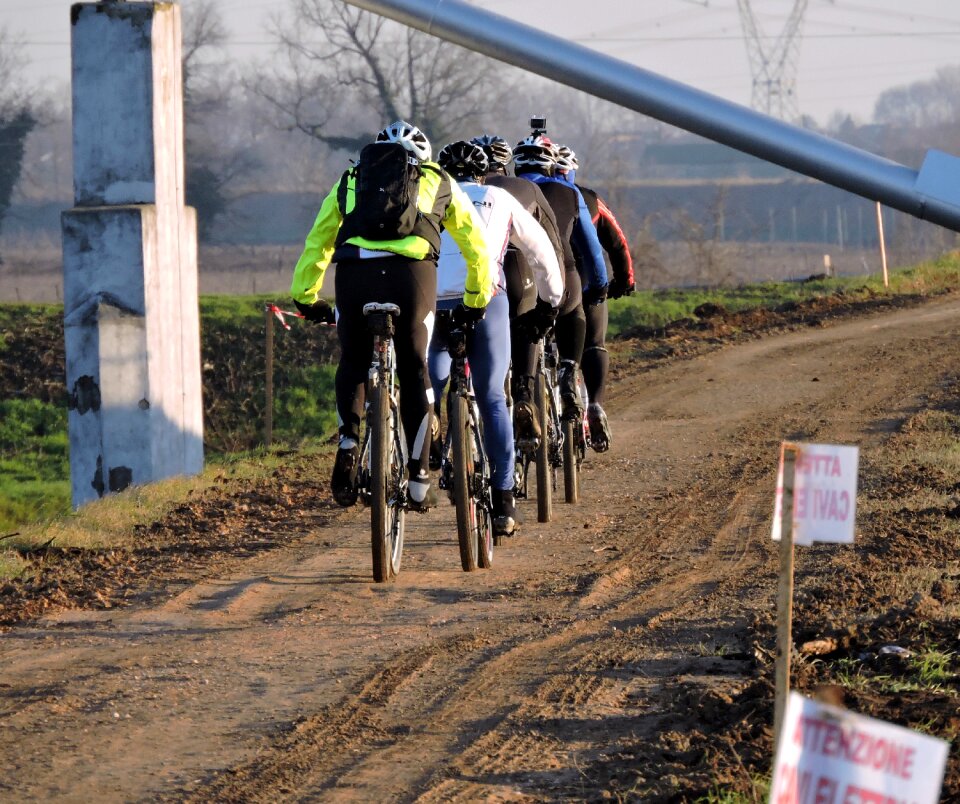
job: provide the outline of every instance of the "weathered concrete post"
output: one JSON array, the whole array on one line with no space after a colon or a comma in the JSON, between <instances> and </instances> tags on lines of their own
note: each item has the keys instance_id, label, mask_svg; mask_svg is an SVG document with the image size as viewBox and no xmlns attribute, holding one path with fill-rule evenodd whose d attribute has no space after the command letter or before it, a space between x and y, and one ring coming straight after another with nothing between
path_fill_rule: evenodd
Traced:
<instances>
[{"instance_id":1,"label":"weathered concrete post","mask_svg":"<svg viewBox=\"0 0 960 804\"><path fill-rule=\"evenodd\" d=\"M179 5L169 2L76 3L71 7L74 179L75 207L62 215L66 357L73 504L77 506L128 486L203 469L203 438L195 212L184 205L183 115Z\"/></svg>"}]
</instances>

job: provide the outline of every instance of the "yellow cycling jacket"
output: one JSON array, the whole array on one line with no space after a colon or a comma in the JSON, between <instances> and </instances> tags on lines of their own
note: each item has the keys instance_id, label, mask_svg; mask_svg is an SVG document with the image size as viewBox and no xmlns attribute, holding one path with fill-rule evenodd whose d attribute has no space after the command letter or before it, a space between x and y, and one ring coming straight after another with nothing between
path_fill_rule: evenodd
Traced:
<instances>
[{"instance_id":1,"label":"yellow cycling jacket","mask_svg":"<svg viewBox=\"0 0 960 804\"><path fill-rule=\"evenodd\" d=\"M459 186L434 163L430 162L422 172L418 192L418 207L423 214L438 218L465 256L468 270L463 300L467 307L484 308L494 295L498 278L486 242L482 222L477 218L471 201ZM322 204L294 271L291 292L294 299L304 304L312 304L317 300L325 272L333 257L337 236L345 214L351 210L355 202L354 178L348 170L329 192ZM345 243L365 249L390 252L416 260L436 260L436 255L430 243L423 237L410 235L404 238L388 241L373 241L360 237L349 238ZM347 181L345 210L340 209L337 199L339 187L342 181Z\"/></svg>"}]
</instances>

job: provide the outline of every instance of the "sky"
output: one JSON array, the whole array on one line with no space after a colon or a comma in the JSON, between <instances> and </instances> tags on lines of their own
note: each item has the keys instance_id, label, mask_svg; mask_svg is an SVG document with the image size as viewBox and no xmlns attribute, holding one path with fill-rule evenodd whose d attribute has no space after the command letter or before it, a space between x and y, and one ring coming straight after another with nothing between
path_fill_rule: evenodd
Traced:
<instances>
[{"instance_id":1,"label":"sky","mask_svg":"<svg viewBox=\"0 0 960 804\"><path fill-rule=\"evenodd\" d=\"M799 110L824 125L837 110L852 114L859 122L869 122L877 96L886 89L933 77L938 67L960 64L960 2L945 0L808 0L800 34L796 81ZM476 0L476 4L734 102L750 106L752 82L747 49L735 0ZM69 0L0 0L0 26L21 41L36 82L64 86L69 82ZM290 0L222 0L225 23L231 34L230 53L245 62L270 56L269 17L288 8ZM763 44L772 48L798 0L750 0Z\"/></svg>"}]
</instances>

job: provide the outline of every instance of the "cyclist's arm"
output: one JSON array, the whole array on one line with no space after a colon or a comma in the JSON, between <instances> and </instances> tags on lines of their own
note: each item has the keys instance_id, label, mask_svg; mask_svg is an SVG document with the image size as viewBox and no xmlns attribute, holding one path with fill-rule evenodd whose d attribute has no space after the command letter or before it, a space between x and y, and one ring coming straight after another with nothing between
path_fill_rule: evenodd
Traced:
<instances>
[{"instance_id":1,"label":"cyclist's arm","mask_svg":"<svg viewBox=\"0 0 960 804\"><path fill-rule=\"evenodd\" d=\"M475 213L472 202L455 181L450 180L451 199L443 219L444 226L460 249L467 263L467 273L463 299L466 307L485 308L495 293L498 274L491 260L482 222Z\"/></svg>"},{"instance_id":2,"label":"cyclist's arm","mask_svg":"<svg viewBox=\"0 0 960 804\"><path fill-rule=\"evenodd\" d=\"M635 284L632 258L626 237L614 215L602 198L596 196L598 212L594 222L600 242L610 258L612 269L615 277L625 288Z\"/></svg>"},{"instance_id":3,"label":"cyclist's arm","mask_svg":"<svg viewBox=\"0 0 960 804\"><path fill-rule=\"evenodd\" d=\"M564 251L559 232L559 228L554 211L538 186L533 184L536 200L536 206L533 212L534 217L543 228L555 250L559 263L563 267L564 257Z\"/></svg>"},{"instance_id":4,"label":"cyclist's arm","mask_svg":"<svg viewBox=\"0 0 960 804\"><path fill-rule=\"evenodd\" d=\"M553 246L545 230L522 205L514 201L511 207L512 217L512 228L516 235L516 243L533 269L539 297L554 307L559 306L564 288L563 271Z\"/></svg>"},{"instance_id":5,"label":"cyclist's arm","mask_svg":"<svg viewBox=\"0 0 960 804\"><path fill-rule=\"evenodd\" d=\"M291 286L291 294L294 300L309 305L317 301L325 272L329 265L334 251L336 237L342 222L342 217L337 200L338 182L323 201L313 226L306 238L304 249L296 265Z\"/></svg>"},{"instance_id":6,"label":"cyclist's arm","mask_svg":"<svg viewBox=\"0 0 960 804\"><path fill-rule=\"evenodd\" d=\"M578 188L572 187L576 192L579 204L579 214L573 233L573 238L583 263L584 290L605 287L608 283L606 268L602 248L585 201Z\"/></svg>"}]
</instances>

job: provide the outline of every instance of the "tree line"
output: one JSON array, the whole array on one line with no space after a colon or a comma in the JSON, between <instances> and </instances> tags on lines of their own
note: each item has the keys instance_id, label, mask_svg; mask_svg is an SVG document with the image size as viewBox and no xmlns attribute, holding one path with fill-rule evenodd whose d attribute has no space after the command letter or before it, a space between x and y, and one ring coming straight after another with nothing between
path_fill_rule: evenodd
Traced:
<instances>
[{"instance_id":1,"label":"tree line","mask_svg":"<svg viewBox=\"0 0 960 804\"><path fill-rule=\"evenodd\" d=\"M290 0L270 21L267 33L274 46L270 57L253 63L241 62L229 54L230 36L222 0L197 0L184 6L183 60L186 133L187 202L197 208L202 240L215 239L218 224L234 215L235 202L249 193L271 191L322 193L384 121L406 117L421 126L437 144L487 131L519 139L531 113L547 113L550 132L579 152L585 176L598 187L649 174L643 155L645 144L670 142L687 135L672 128L334 0ZM69 100L29 88L29 66L11 33L0 32L0 211L0 228L13 199L71 198ZM822 131L830 135L917 168L928 146L960 154L960 65L940 70L932 79L888 90L877 101L873 120L864 124L838 112ZM808 118L800 123L817 128Z\"/></svg>"}]
</instances>

